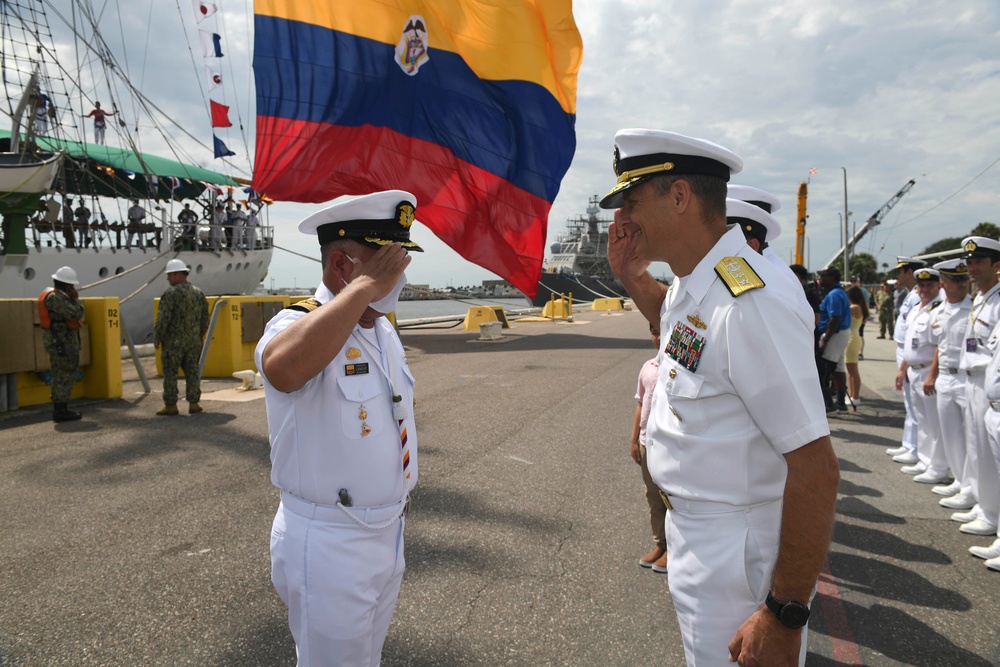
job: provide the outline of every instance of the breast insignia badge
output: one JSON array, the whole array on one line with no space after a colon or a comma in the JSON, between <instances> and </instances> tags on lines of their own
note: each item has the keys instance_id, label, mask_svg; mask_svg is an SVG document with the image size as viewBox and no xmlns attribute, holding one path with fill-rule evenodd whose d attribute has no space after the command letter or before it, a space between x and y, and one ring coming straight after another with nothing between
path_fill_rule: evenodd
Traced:
<instances>
[{"instance_id":1,"label":"breast insignia badge","mask_svg":"<svg viewBox=\"0 0 1000 667\"><path fill-rule=\"evenodd\" d=\"M707 329L707 324L696 314L689 314L686 316L688 321L696 327L700 329Z\"/></svg>"},{"instance_id":2,"label":"breast insignia badge","mask_svg":"<svg viewBox=\"0 0 1000 667\"><path fill-rule=\"evenodd\" d=\"M764 287L765 283L751 267L744 258L735 256L725 257L715 265L715 270L733 296L736 297L751 290Z\"/></svg>"},{"instance_id":3,"label":"breast insignia badge","mask_svg":"<svg viewBox=\"0 0 1000 667\"><path fill-rule=\"evenodd\" d=\"M361 357L361 350L355 347L350 347L347 352L346 356L348 360L356 359Z\"/></svg>"}]
</instances>

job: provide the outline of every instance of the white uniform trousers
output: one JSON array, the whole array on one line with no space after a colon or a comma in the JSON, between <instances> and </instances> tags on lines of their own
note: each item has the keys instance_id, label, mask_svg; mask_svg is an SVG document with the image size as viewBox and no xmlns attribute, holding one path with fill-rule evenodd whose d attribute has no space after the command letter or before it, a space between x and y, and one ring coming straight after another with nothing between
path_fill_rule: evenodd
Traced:
<instances>
[{"instance_id":1,"label":"white uniform trousers","mask_svg":"<svg viewBox=\"0 0 1000 667\"><path fill-rule=\"evenodd\" d=\"M996 467L1000 470L1000 410L991 407L987 412L984 421L987 432L990 447ZM983 513L986 520L990 520L984 509ZM998 525L997 535L1000 539L1000 525ZM996 408L1000 408L1000 403L995 402Z\"/></svg>"},{"instance_id":2,"label":"white uniform trousers","mask_svg":"<svg viewBox=\"0 0 1000 667\"><path fill-rule=\"evenodd\" d=\"M941 478L947 475L949 467L942 442L941 430L936 398L925 394L923 390L923 385L931 368L926 366L922 368L909 368L907 374L911 391L911 405L917 426L917 443L918 457L927 467L927 473Z\"/></svg>"},{"instance_id":3,"label":"white uniform trousers","mask_svg":"<svg viewBox=\"0 0 1000 667\"><path fill-rule=\"evenodd\" d=\"M961 373L949 373L942 369L935 383L936 395L935 399L940 425L945 457L956 481L962 485L962 493L971 493L971 487L967 481L966 464L966 443L965 426L963 413L966 409L967 401L965 382L966 376Z\"/></svg>"},{"instance_id":4,"label":"white uniform trousers","mask_svg":"<svg viewBox=\"0 0 1000 667\"><path fill-rule=\"evenodd\" d=\"M289 610L289 624L296 646L299 667L375 667L380 664L381 653L398 596L404 571L403 538L405 519L401 516L402 502L375 508L348 508L354 515L373 526L400 517L386 528L377 530L359 525L340 508L313 504L283 492L271 532L272 583Z\"/></svg>"},{"instance_id":5,"label":"white uniform trousers","mask_svg":"<svg viewBox=\"0 0 1000 667\"><path fill-rule=\"evenodd\" d=\"M913 415L911 387L909 383L904 383L902 388L905 417L901 445L907 449L910 453L917 454L917 425ZM903 359L903 347L897 343L896 356L897 370L900 366Z\"/></svg>"},{"instance_id":6,"label":"white uniform trousers","mask_svg":"<svg viewBox=\"0 0 1000 667\"><path fill-rule=\"evenodd\" d=\"M985 419L989 406L985 391L985 375L981 371L968 374L966 384L968 411L966 417L967 459L973 459L971 466L967 465L975 473L971 485L977 500L981 518L993 524L997 524L1000 511L1000 478L990 446Z\"/></svg>"},{"instance_id":7,"label":"white uniform trousers","mask_svg":"<svg viewBox=\"0 0 1000 667\"><path fill-rule=\"evenodd\" d=\"M679 622L688 667L731 667L728 645L742 624L763 605L770 586L778 551L782 504L781 500L757 506L737 508L717 503L693 503L671 497L674 510L669 510L666 522L667 547L669 555L669 588ZM805 665L807 626L803 631L799 665Z\"/></svg>"}]
</instances>

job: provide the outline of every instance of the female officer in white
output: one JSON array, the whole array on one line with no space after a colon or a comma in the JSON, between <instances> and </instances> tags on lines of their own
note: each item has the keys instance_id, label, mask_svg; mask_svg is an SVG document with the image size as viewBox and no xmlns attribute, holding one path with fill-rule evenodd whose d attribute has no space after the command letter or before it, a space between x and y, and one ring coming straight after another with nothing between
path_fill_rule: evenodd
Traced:
<instances>
[{"instance_id":1,"label":"female officer in white","mask_svg":"<svg viewBox=\"0 0 1000 667\"><path fill-rule=\"evenodd\" d=\"M408 238L416 199L407 192L389 191L340 201L302 221L299 231L319 236L323 259L323 281L313 298L284 310L271 320L258 344L255 359L264 379L271 448L272 481L282 492L271 535L272 582L289 609L289 625L296 644L299 665L378 666L405 568L403 553L404 512L408 494L417 480L416 435L413 420L413 383L398 336L382 315L391 311L405 281L403 271L410 261L406 249L421 250Z\"/></svg>"}]
</instances>

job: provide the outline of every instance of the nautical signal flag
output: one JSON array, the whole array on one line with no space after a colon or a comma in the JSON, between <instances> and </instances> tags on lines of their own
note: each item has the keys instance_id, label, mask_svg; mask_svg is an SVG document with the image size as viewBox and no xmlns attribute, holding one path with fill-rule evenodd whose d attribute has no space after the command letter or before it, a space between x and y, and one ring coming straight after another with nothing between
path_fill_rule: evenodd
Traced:
<instances>
[{"instance_id":1,"label":"nautical signal flag","mask_svg":"<svg viewBox=\"0 0 1000 667\"><path fill-rule=\"evenodd\" d=\"M199 22L212 15L217 11L217 5L210 3L201 2L198 0L192 0L195 13Z\"/></svg>"},{"instance_id":2,"label":"nautical signal flag","mask_svg":"<svg viewBox=\"0 0 1000 667\"><path fill-rule=\"evenodd\" d=\"M222 75L206 65L205 70L209 90L213 90L222 84Z\"/></svg>"},{"instance_id":3,"label":"nautical signal flag","mask_svg":"<svg viewBox=\"0 0 1000 667\"><path fill-rule=\"evenodd\" d=\"M223 141L213 134L214 146L214 157L219 158L231 156L235 156L237 154L230 150Z\"/></svg>"},{"instance_id":4,"label":"nautical signal flag","mask_svg":"<svg viewBox=\"0 0 1000 667\"><path fill-rule=\"evenodd\" d=\"M256 0L254 65L257 94L257 145L253 187L280 201L323 202L343 194L363 194L386 189L403 189L414 193L419 203L417 218L465 258L500 275L531 296L538 290L549 211L574 154L577 75L582 58L582 42L572 15L571 0L357 0L351 3L332 3L325 0Z\"/></svg>"},{"instance_id":5,"label":"nautical signal flag","mask_svg":"<svg viewBox=\"0 0 1000 667\"><path fill-rule=\"evenodd\" d=\"M224 56L221 49L221 37L219 34L201 30L199 30L204 57L213 58L220 58Z\"/></svg>"},{"instance_id":6,"label":"nautical signal flag","mask_svg":"<svg viewBox=\"0 0 1000 667\"><path fill-rule=\"evenodd\" d=\"M210 104L212 127L231 127L232 124L228 117L229 107L218 103L213 100L210 100Z\"/></svg>"},{"instance_id":7,"label":"nautical signal flag","mask_svg":"<svg viewBox=\"0 0 1000 667\"><path fill-rule=\"evenodd\" d=\"M809 169L809 173L810 175L814 175L818 173L818 169L814 167L813 167Z\"/></svg>"}]
</instances>

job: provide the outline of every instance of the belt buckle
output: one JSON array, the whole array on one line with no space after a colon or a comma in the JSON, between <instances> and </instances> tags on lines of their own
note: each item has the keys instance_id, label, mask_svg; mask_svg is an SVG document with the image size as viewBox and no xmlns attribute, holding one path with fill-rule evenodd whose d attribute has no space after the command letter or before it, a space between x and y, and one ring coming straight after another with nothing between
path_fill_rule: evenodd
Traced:
<instances>
[{"instance_id":1,"label":"belt buckle","mask_svg":"<svg viewBox=\"0 0 1000 667\"><path fill-rule=\"evenodd\" d=\"M667 509L672 510L674 509L669 499L669 495L664 492L663 490L659 490L659 493L662 500Z\"/></svg>"}]
</instances>

